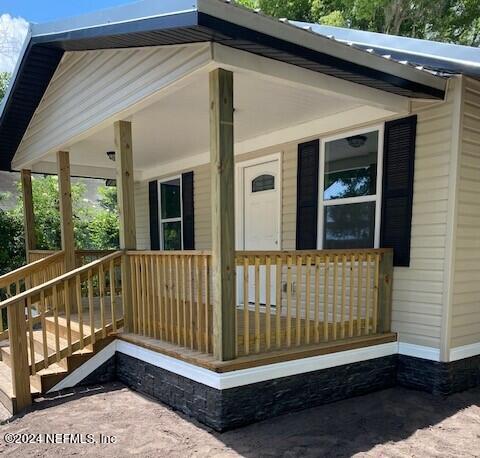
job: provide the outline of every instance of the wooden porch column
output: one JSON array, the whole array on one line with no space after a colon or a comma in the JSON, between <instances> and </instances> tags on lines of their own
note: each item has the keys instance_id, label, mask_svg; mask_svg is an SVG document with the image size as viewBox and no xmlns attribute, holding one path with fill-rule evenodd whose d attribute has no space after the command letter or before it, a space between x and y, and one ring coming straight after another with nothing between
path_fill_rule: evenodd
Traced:
<instances>
[{"instance_id":1,"label":"wooden porch column","mask_svg":"<svg viewBox=\"0 0 480 458\"><path fill-rule=\"evenodd\" d=\"M65 258L65 271L67 272L75 269L75 248L72 205L69 152L65 151L58 151L57 156L58 177L59 187L60 212L61 232L61 243Z\"/></svg>"},{"instance_id":2,"label":"wooden porch column","mask_svg":"<svg viewBox=\"0 0 480 458\"><path fill-rule=\"evenodd\" d=\"M210 73L210 145L211 167L212 219L212 246L213 302L214 306L213 329L214 354L217 359L222 360L234 359L236 353L235 338L235 321L236 295L235 274L236 270L235 259L234 182L233 91L233 73L222 69L216 69Z\"/></svg>"},{"instance_id":3,"label":"wooden porch column","mask_svg":"<svg viewBox=\"0 0 480 458\"><path fill-rule=\"evenodd\" d=\"M116 157L115 155L116 166L117 198L118 202L120 223L120 248L124 250L136 250L136 235L134 201L134 181L133 166L132 133L131 123L127 121L118 121L114 123L114 131L116 150ZM130 263L127 256L124 255L122 265L122 297L124 309L124 326L127 333L133 331L133 313L131 284L132 280L131 275Z\"/></svg>"},{"instance_id":4,"label":"wooden porch column","mask_svg":"<svg viewBox=\"0 0 480 458\"><path fill-rule=\"evenodd\" d=\"M31 171L23 169L21 171L21 179L23 200L24 222L25 245L26 253L26 259L27 263L30 263L30 251L36 249L36 241L34 223L34 216L33 199L32 188Z\"/></svg>"}]
</instances>

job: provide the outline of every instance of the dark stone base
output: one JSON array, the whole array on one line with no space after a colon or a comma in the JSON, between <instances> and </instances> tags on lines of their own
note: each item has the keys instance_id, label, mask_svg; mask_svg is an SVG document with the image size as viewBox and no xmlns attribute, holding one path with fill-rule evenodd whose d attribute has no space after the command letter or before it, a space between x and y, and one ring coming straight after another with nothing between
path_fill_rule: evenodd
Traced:
<instances>
[{"instance_id":1,"label":"dark stone base","mask_svg":"<svg viewBox=\"0 0 480 458\"><path fill-rule=\"evenodd\" d=\"M96 369L78 384L77 386L83 386L100 385L116 381L117 380L116 369L116 354L113 356L103 364Z\"/></svg>"},{"instance_id":2,"label":"dark stone base","mask_svg":"<svg viewBox=\"0 0 480 458\"><path fill-rule=\"evenodd\" d=\"M215 389L148 364L121 353L117 353L117 378L133 389L151 396L217 430L222 431L272 417L284 413L303 409L394 386L396 378L396 355L322 370L224 390Z\"/></svg>"},{"instance_id":3,"label":"dark stone base","mask_svg":"<svg viewBox=\"0 0 480 458\"><path fill-rule=\"evenodd\" d=\"M419 358L401 355L398 355L398 359L397 380L399 385L406 387L429 392L436 395L448 395L475 387L480 385L480 355L448 363L431 361Z\"/></svg>"},{"instance_id":4,"label":"dark stone base","mask_svg":"<svg viewBox=\"0 0 480 458\"><path fill-rule=\"evenodd\" d=\"M480 385L480 355L450 363L443 363L402 355L394 355L248 385L224 390L218 390L118 352L83 381L81 385L97 385L118 380L132 389L150 396L218 431L223 431L286 413L336 401L398 385L428 392L438 395L447 395Z\"/></svg>"}]
</instances>

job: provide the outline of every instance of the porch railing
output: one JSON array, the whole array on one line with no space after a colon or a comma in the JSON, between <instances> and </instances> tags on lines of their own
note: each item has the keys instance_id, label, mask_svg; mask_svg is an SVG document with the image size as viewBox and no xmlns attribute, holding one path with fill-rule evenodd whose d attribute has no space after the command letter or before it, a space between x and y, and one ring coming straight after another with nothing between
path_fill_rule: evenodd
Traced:
<instances>
[{"instance_id":1,"label":"porch railing","mask_svg":"<svg viewBox=\"0 0 480 458\"><path fill-rule=\"evenodd\" d=\"M128 251L128 255L132 276L133 316L133 332L203 352L212 354L212 320L213 312L211 298L211 253L204 251L154 251L148 252Z\"/></svg>"},{"instance_id":2,"label":"porch railing","mask_svg":"<svg viewBox=\"0 0 480 458\"><path fill-rule=\"evenodd\" d=\"M368 250L340 250L277 252L236 252L237 282L240 286L237 308L237 356L260 353L274 349L285 349L389 332L391 304L385 294L392 277L391 250L372 249Z\"/></svg>"},{"instance_id":3,"label":"porch railing","mask_svg":"<svg viewBox=\"0 0 480 458\"><path fill-rule=\"evenodd\" d=\"M110 333L123 325L123 307L121 277L121 267L123 252L119 251L74 270L60 275L41 284L20 292L0 303L0 311L7 310L8 320L9 355L12 372L12 387L19 411L30 403L30 384L29 377L44 369L88 345L94 345L97 339L105 338ZM30 269L60 255L56 254L25 267Z\"/></svg>"},{"instance_id":4,"label":"porch railing","mask_svg":"<svg viewBox=\"0 0 480 458\"><path fill-rule=\"evenodd\" d=\"M386 249L338 250L277 252L236 252L237 271L236 338L237 357L277 350L326 343L389 332L391 308L392 252ZM211 253L207 251L150 252L128 251L128 255L132 277L133 332L205 353L213 353L212 342L213 305L211 269Z\"/></svg>"},{"instance_id":5,"label":"porch railing","mask_svg":"<svg viewBox=\"0 0 480 458\"><path fill-rule=\"evenodd\" d=\"M93 261L101 258L109 254L114 252L114 250L76 250L75 253L76 263L76 267L80 267ZM57 252L52 250L29 250L29 257L30 263L38 260L43 259Z\"/></svg>"}]
</instances>

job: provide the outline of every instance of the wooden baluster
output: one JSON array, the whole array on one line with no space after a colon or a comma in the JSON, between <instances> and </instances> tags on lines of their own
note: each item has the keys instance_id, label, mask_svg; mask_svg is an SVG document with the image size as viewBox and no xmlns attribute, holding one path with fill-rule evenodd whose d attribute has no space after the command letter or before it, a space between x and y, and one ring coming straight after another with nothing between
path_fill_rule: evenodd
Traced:
<instances>
[{"instance_id":1,"label":"wooden baluster","mask_svg":"<svg viewBox=\"0 0 480 458\"><path fill-rule=\"evenodd\" d=\"M365 335L370 335L370 301L371 279L371 255L367 254L366 258L367 266L366 278L365 297L365 330L364 328Z\"/></svg>"},{"instance_id":2,"label":"wooden baluster","mask_svg":"<svg viewBox=\"0 0 480 458\"><path fill-rule=\"evenodd\" d=\"M152 315L153 337L158 340L158 319L157 315L158 309L158 300L156 276L156 269L155 257L153 254L150 258L151 287L152 309Z\"/></svg>"},{"instance_id":3,"label":"wooden baluster","mask_svg":"<svg viewBox=\"0 0 480 458\"><path fill-rule=\"evenodd\" d=\"M114 260L111 260L109 266L109 280L111 304L111 311L112 329L114 333L117 332L117 322L115 306L115 277ZM135 303L136 298L135 285L135 281L136 280L132 279L132 302ZM134 315L133 320L133 324L134 332L136 332L136 310L134 305L133 310ZM133 277L135 274L131 257L129 261L131 267L130 271Z\"/></svg>"},{"instance_id":4,"label":"wooden baluster","mask_svg":"<svg viewBox=\"0 0 480 458\"><path fill-rule=\"evenodd\" d=\"M141 257L135 254L135 269L136 287L137 301L136 299L137 309L137 332L139 335L143 333L143 327L142 298L141 267Z\"/></svg>"},{"instance_id":5,"label":"wooden baluster","mask_svg":"<svg viewBox=\"0 0 480 458\"><path fill-rule=\"evenodd\" d=\"M305 343L308 344L310 343L310 320L311 288L311 256L308 255L306 258L306 266L305 273L306 277L305 288Z\"/></svg>"},{"instance_id":6,"label":"wooden baluster","mask_svg":"<svg viewBox=\"0 0 480 458\"><path fill-rule=\"evenodd\" d=\"M392 302L393 278L393 251L387 251L382 254L379 269L379 293L378 316L378 332L383 333L387 333L391 332Z\"/></svg>"},{"instance_id":7,"label":"wooden baluster","mask_svg":"<svg viewBox=\"0 0 480 458\"><path fill-rule=\"evenodd\" d=\"M176 297L176 304L177 326L177 344L180 345L181 343L181 309L180 286L179 263L179 258L176 254L175 259L175 275Z\"/></svg>"},{"instance_id":8,"label":"wooden baluster","mask_svg":"<svg viewBox=\"0 0 480 458\"><path fill-rule=\"evenodd\" d=\"M190 345L193 350L194 348L194 333L195 323L194 314L193 291L193 257L191 254L188 259L188 267L189 289L190 311Z\"/></svg>"},{"instance_id":9,"label":"wooden baluster","mask_svg":"<svg viewBox=\"0 0 480 458\"><path fill-rule=\"evenodd\" d=\"M41 316L42 338L43 353L44 363L44 367L46 370L49 366L49 360L48 345L47 335L46 322L46 309L45 292L43 289L40 293L40 308Z\"/></svg>"},{"instance_id":10,"label":"wooden baluster","mask_svg":"<svg viewBox=\"0 0 480 458\"><path fill-rule=\"evenodd\" d=\"M297 256L296 271L296 331L296 344L298 347L301 343L301 317L302 313L301 306L301 294L303 286L302 281L302 256Z\"/></svg>"},{"instance_id":11,"label":"wooden baluster","mask_svg":"<svg viewBox=\"0 0 480 458\"><path fill-rule=\"evenodd\" d=\"M204 278L205 300L205 349L206 353L210 353L209 336L209 324L210 320L209 318L210 296L210 283L209 278L210 280L209 269L209 256L204 256Z\"/></svg>"},{"instance_id":12,"label":"wooden baluster","mask_svg":"<svg viewBox=\"0 0 480 458\"><path fill-rule=\"evenodd\" d=\"M35 353L34 341L33 328L33 320L31 307L32 307L30 296L26 301L27 309L28 326L29 344L30 353L31 369L31 374L34 375L36 374Z\"/></svg>"},{"instance_id":13,"label":"wooden baluster","mask_svg":"<svg viewBox=\"0 0 480 458\"><path fill-rule=\"evenodd\" d=\"M373 325L372 323L373 329L372 331L375 335L378 331L378 303L379 287L380 265L380 254L376 252L375 257L375 271L374 286L374 290L373 295L374 293L373 314Z\"/></svg>"},{"instance_id":14,"label":"wooden baluster","mask_svg":"<svg viewBox=\"0 0 480 458\"><path fill-rule=\"evenodd\" d=\"M105 305L105 277L104 268L103 264L99 264L99 271L98 278L99 284L100 306L100 322L102 338L106 338L106 328Z\"/></svg>"},{"instance_id":15,"label":"wooden baluster","mask_svg":"<svg viewBox=\"0 0 480 458\"><path fill-rule=\"evenodd\" d=\"M76 299L77 305L78 319L79 333L80 345L80 349L84 349L84 339L83 316L83 303L81 287L81 278L79 274L75 278Z\"/></svg>"},{"instance_id":16,"label":"wooden baluster","mask_svg":"<svg viewBox=\"0 0 480 458\"><path fill-rule=\"evenodd\" d=\"M335 255L334 260L334 264L333 269L334 267L333 280L333 297L332 312L333 340L336 340L337 338L338 319L337 314L338 292L338 255Z\"/></svg>"},{"instance_id":17,"label":"wooden baluster","mask_svg":"<svg viewBox=\"0 0 480 458\"><path fill-rule=\"evenodd\" d=\"M152 337L151 300L151 287L149 261L148 256L144 254L143 259L144 272L145 284L145 297L146 319L146 336Z\"/></svg>"},{"instance_id":18,"label":"wooden baluster","mask_svg":"<svg viewBox=\"0 0 480 458\"><path fill-rule=\"evenodd\" d=\"M266 336L266 348L268 351L271 347L271 257L267 254L265 264L265 271L266 305L265 303L266 309L266 324L265 328Z\"/></svg>"},{"instance_id":19,"label":"wooden baluster","mask_svg":"<svg viewBox=\"0 0 480 458\"><path fill-rule=\"evenodd\" d=\"M363 286L362 287L363 281L363 277L362 273L363 269L363 257L360 253L358 259L358 270L357 275L358 273L357 286L357 336L361 336L361 325L362 321L361 306L361 302Z\"/></svg>"},{"instance_id":20,"label":"wooden baluster","mask_svg":"<svg viewBox=\"0 0 480 458\"><path fill-rule=\"evenodd\" d=\"M134 334L139 334L138 323L138 319L139 309L138 298L137 293L138 285L137 272L135 260L137 259L135 255L128 255L128 261L130 264L130 270L132 278L131 282L132 298L132 315L133 313L132 322L133 330ZM113 322L113 315L115 308L115 288L112 289L112 284L114 284L114 275L110 267L110 282L112 317ZM116 323L114 323L114 328L116 328Z\"/></svg>"},{"instance_id":21,"label":"wooden baluster","mask_svg":"<svg viewBox=\"0 0 480 458\"><path fill-rule=\"evenodd\" d=\"M171 342L174 343L175 341L175 335L174 312L174 273L172 257L171 255L168 255L168 259L169 281L169 315L170 319L169 321L171 338Z\"/></svg>"},{"instance_id":22,"label":"wooden baluster","mask_svg":"<svg viewBox=\"0 0 480 458\"><path fill-rule=\"evenodd\" d=\"M260 284L260 260L258 256L256 256L254 262L255 291L255 331L254 336L255 352L258 353L260 352L260 342L261 338L260 333L260 289L261 285Z\"/></svg>"},{"instance_id":23,"label":"wooden baluster","mask_svg":"<svg viewBox=\"0 0 480 458\"><path fill-rule=\"evenodd\" d=\"M324 328L323 335L325 341L329 341L329 285L330 259L328 254L325 258L324 275L324 303L323 318L324 322L323 324Z\"/></svg>"},{"instance_id":24,"label":"wooden baluster","mask_svg":"<svg viewBox=\"0 0 480 458\"><path fill-rule=\"evenodd\" d=\"M354 268L355 264L355 254L350 255L350 285L349 316L349 337L353 337L354 331L354 288L355 272Z\"/></svg>"},{"instance_id":25,"label":"wooden baluster","mask_svg":"<svg viewBox=\"0 0 480 458\"><path fill-rule=\"evenodd\" d=\"M346 308L346 285L347 281L346 274L346 266L347 260L346 255L342 255L342 279L341 284L342 284L341 307L341 339L345 339L345 328Z\"/></svg>"},{"instance_id":26,"label":"wooden baluster","mask_svg":"<svg viewBox=\"0 0 480 458\"><path fill-rule=\"evenodd\" d=\"M321 259L319 256L315 256L315 286L314 309L314 335L315 343L319 343L320 339L319 325L320 305L320 273Z\"/></svg>"},{"instance_id":27,"label":"wooden baluster","mask_svg":"<svg viewBox=\"0 0 480 458\"><path fill-rule=\"evenodd\" d=\"M203 305L203 285L202 280L201 261L200 256L196 256L197 285L197 313L198 335L198 350L204 350L203 343L204 316Z\"/></svg>"},{"instance_id":28,"label":"wooden baluster","mask_svg":"<svg viewBox=\"0 0 480 458\"><path fill-rule=\"evenodd\" d=\"M58 317L59 319L59 303L58 305L59 298L58 294L57 285L53 285L53 298L52 296L53 301L54 317L55 337L55 342L56 362L60 362L61 358L60 357L60 349L59 322Z\"/></svg>"},{"instance_id":29,"label":"wooden baluster","mask_svg":"<svg viewBox=\"0 0 480 458\"><path fill-rule=\"evenodd\" d=\"M70 292L69 285L69 281L65 280L63 283L63 297L65 308L65 312L67 328L67 337L68 355L70 356L72 353L72 344L71 321L71 313L70 300L73 295Z\"/></svg>"},{"instance_id":30,"label":"wooden baluster","mask_svg":"<svg viewBox=\"0 0 480 458\"><path fill-rule=\"evenodd\" d=\"M244 305L243 309L244 317L244 350L246 356L250 353L249 349L250 343L250 334L249 311L249 260L248 256L245 256L243 266L243 299Z\"/></svg>"},{"instance_id":31,"label":"wooden baluster","mask_svg":"<svg viewBox=\"0 0 480 458\"><path fill-rule=\"evenodd\" d=\"M165 326L165 317L163 311L163 278L162 272L163 268L162 258L157 255L156 264L157 262L157 279L158 285L157 283L158 301L158 324L160 339L165 340L164 324Z\"/></svg>"},{"instance_id":32,"label":"wooden baluster","mask_svg":"<svg viewBox=\"0 0 480 458\"><path fill-rule=\"evenodd\" d=\"M276 292L276 328L276 344L277 348L281 348L282 343L281 334L281 324L282 302L282 259L279 255L276 258L276 273L275 271L276 278L276 282L275 286Z\"/></svg>"},{"instance_id":33,"label":"wooden baluster","mask_svg":"<svg viewBox=\"0 0 480 458\"><path fill-rule=\"evenodd\" d=\"M93 274L92 270L88 270L87 285L88 301L89 313L89 317L91 337L91 344L94 345L95 343L95 333L94 312L93 289Z\"/></svg>"},{"instance_id":34,"label":"wooden baluster","mask_svg":"<svg viewBox=\"0 0 480 458\"><path fill-rule=\"evenodd\" d=\"M181 255L181 265L182 289L181 295L182 297L182 320L183 346L186 347L188 346L188 333L187 322L188 324L187 315L187 289L186 284L187 280L186 267L186 259L185 255Z\"/></svg>"},{"instance_id":35,"label":"wooden baluster","mask_svg":"<svg viewBox=\"0 0 480 458\"><path fill-rule=\"evenodd\" d=\"M142 307L141 305L142 311L142 335L147 336L148 334L147 308L147 301L146 297L147 293L146 277L145 266L145 255L141 255L139 261L139 265L140 269L139 271L141 278L141 301Z\"/></svg>"},{"instance_id":36,"label":"wooden baluster","mask_svg":"<svg viewBox=\"0 0 480 458\"><path fill-rule=\"evenodd\" d=\"M291 346L291 307L292 285L292 258L289 254L287 257L287 305L286 328L286 345L289 349Z\"/></svg>"}]
</instances>

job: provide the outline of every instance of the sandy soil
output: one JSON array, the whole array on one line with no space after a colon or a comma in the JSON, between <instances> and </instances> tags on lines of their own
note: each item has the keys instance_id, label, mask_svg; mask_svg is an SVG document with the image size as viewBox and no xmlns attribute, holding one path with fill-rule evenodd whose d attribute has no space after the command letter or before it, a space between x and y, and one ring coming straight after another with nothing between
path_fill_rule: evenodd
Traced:
<instances>
[{"instance_id":1,"label":"sandy soil","mask_svg":"<svg viewBox=\"0 0 480 458\"><path fill-rule=\"evenodd\" d=\"M391 457L469 457L480 456L480 388L444 399L409 390L393 389L287 415L222 434L215 433L173 411L118 384L112 384L104 387L86 390L48 401L23 417L15 419L0 426L0 454L28 457L32 456L71 455L118 457L135 454L140 456L197 457L237 456L332 457L354 456ZM117 444L5 445L5 433L92 433L97 441L100 433L116 436Z\"/></svg>"}]
</instances>

